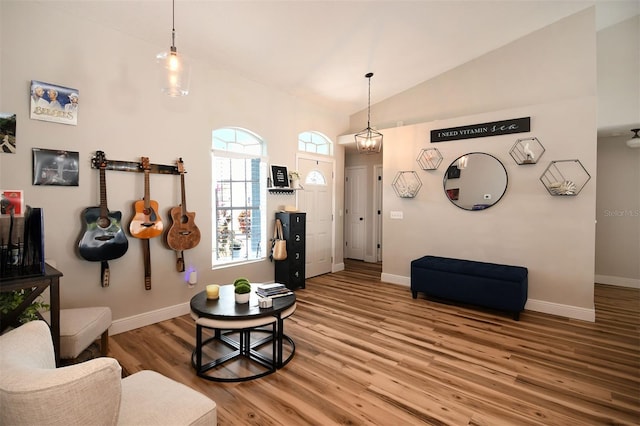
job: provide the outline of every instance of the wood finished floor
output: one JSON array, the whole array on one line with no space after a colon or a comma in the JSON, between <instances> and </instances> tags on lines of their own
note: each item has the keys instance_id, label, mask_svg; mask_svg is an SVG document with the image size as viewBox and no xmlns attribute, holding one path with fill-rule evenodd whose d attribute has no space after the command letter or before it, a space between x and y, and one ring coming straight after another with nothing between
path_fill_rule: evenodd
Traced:
<instances>
[{"instance_id":1,"label":"wood finished floor","mask_svg":"<svg viewBox=\"0 0 640 426\"><path fill-rule=\"evenodd\" d=\"M190 356L195 340L195 325L188 315L113 336L110 340L110 354L130 373L145 369L155 370L203 393L217 402L220 425L565 425L640 425L640 290L596 284L596 323L591 323L527 311L516 321L504 313L433 302L421 297L412 300L409 288L380 282L380 265L347 260L345 271L307 279L306 289L297 291L298 309L286 322L286 333L296 341L296 355L286 367L269 376L243 383L214 383L198 378L191 367Z\"/></svg>"}]
</instances>

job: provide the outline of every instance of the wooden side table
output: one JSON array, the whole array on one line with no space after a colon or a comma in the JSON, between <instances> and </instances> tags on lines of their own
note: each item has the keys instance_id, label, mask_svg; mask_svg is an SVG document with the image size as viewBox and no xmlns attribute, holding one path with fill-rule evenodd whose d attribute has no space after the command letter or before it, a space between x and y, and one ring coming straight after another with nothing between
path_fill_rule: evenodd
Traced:
<instances>
[{"instance_id":1,"label":"wooden side table","mask_svg":"<svg viewBox=\"0 0 640 426\"><path fill-rule=\"evenodd\" d=\"M45 263L45 271L44 275L39 275L23 277L17 277L5 280L0 280L0 292L6 292L30 288L34 289L19 307L5 315L0 315L0 325L1 331L10 326L18 326L18 316L48 287L50 294L50 305L51 331L54 348L56 366L60 366L60 309L59 286L59 278L64 275L61 272Z\"/></svg>"}]
</instances>

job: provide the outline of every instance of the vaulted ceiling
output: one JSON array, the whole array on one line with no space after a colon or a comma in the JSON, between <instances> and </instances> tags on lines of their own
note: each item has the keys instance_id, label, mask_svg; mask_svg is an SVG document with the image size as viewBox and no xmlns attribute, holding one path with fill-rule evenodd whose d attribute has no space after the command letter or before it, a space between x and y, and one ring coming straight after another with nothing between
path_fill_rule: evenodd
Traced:
<instances>
[{"instance_id":1,"label":"vaulted ceiling","mask_svg":"<svg viewBox=\"0 0 640 426\"><path fill-rule=\"evenodd\" d=\"M180 53L249 79L349 115L367 107L367 72L375 72L372 81L372 103L383 100L543 27L596 4L597 26L604 27L638 13L638 2L634 0L583 1L541 0L497 1L475 0L359 1L257 0L253 1L175 0L176 45ZM62 9L68 15L109 27L158 46L158 51L167 50L171 43L172 0L116 0L66 1L48 0L46 5Z\"/></svg>"}]
</instances>

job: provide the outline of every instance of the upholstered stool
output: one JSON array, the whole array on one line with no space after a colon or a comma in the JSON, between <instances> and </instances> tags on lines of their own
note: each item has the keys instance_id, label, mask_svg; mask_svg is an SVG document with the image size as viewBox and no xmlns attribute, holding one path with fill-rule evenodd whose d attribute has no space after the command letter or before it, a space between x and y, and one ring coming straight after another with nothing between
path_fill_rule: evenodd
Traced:
<instances>
[{"instance_id":1,"label":"upholstered stool","mask_svg":"<svg viewBox=\"0 0 640 426\"><path fill-rule=\"evenodd\" d=\"M192 364L196 371L198 376L208 380L226 382L233 382L250 380L270 374L276 371L277 363L276 331L277 318L273 316L260 317L252 319L220 320L202 317L191 310L191 317L196 321L196 346L192 355ZM219 366L238 357L243 357L260 365L265 369L257 373L231 377L223 377L207 373L214 370ZM215 340L234 351L219 358L203 363L203 346L214 342ZM266 331L268 336L256 342L251 342L251 332L266 332L262 328L270 326L271 329ZM271 343L271 353L265 356L256 351L267 343ZM203 338L203 328L214 330L213 338ZM239 341L228 337L228 333L239 332Z\"/></svg>"},{"instance_id":2,"label":"upholstered stool","mask_svg":"<svg viewBox=\"0 0 640 426\"><path fill-rule=\"evenodd\" d=\"M101 342L100 347L102 356L107 356L108 350L108 330L112 323L112 315L110 307L89 307L85 308L60 309L60 357L63 359L75 359L101 335ZM44 312L43 316L47 322L50 322L49 317L49 312Z\"/></svg>"},{"instance_id":3,"label":"upholstered stool","mask_svg":"<svg viewBox=\"0 0 640 426\"><path fill-rule=\"evenodd\" d=\"M284 334L284 320L290 316L295 312L297 307L297 303L294 303L292 306L283 311L278 319L278 324L277 329L278 337L277 341L278 345L277 350L277 367L281 368L285 365L292 359L295 352L295 344L293 340L289 337ZM286 338L291 347L291 352L287 358L288 359L283 360L283 342Z\"/></svg>"}]
</instances>

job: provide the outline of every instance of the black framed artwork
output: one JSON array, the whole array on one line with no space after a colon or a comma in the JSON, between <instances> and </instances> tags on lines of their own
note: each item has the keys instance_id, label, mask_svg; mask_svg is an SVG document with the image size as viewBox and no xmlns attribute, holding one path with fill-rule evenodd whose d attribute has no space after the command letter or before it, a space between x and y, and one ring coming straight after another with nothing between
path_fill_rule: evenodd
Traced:
<instances>
[{"instance_id":1,"label":"black framed artwork","mask_svg":"<svg viewBox=\"0 0 640 426\"><path fill-rule=\"evenodd\" d=\"M460 178L460 169L456 166L458 165L451 165L447 170L447 179L455 179Z\"/></svg>"},{"instance_id":2,"label":"black framed artwork","mask_svg":"<svg viewBox=\"0 0 640 426\"><path fill-rule=\"evenodd\" d=\"M278 166L272 165L271 168L272 175L273 187L289 187L289 184L287 168L286 166Z\"/></svg>"},{"instance_id":3,"label":"black framed artwork","mask_svg":"<svg viewBox=\"0 0 640 426\"><path fill-rule=\"evenodd\" d=\"M34 148L32 149L33 161L33 185L73 186L78 186L79 182L79 153L71 151Z\"/></svg>"}]
</instances>

